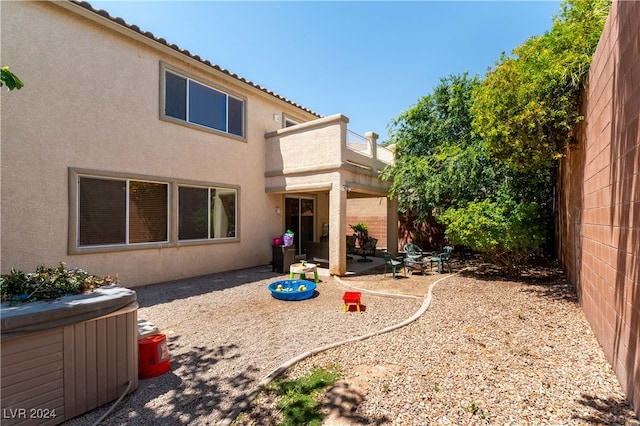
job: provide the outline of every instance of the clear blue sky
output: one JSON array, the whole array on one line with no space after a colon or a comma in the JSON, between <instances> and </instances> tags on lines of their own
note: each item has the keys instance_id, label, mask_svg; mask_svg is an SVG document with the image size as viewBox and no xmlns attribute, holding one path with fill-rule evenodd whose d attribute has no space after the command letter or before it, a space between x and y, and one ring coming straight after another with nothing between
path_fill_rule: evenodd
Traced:
<instances>
[{"instance_id":1,"label":"clear blue sky","mask_svg":"<svg viewBox=\"0 0 640 426\"><path fill-rule=\"evenodd\" d=\"M472 75L484 76L488 68L494 65L502 52L509 53L528 38L550 30L553 16L559 12L560 1L420 1L398 2L286 1L282 2L214 1L89 1L95 9L101 9L172 43L322 115L341 113L350 118L349 128L357 133L376 132L381 142L387 139L387 126L392 119L415 104L419 98L432 92L442 77L467 71Z\"/></svg>"}]
</instances>

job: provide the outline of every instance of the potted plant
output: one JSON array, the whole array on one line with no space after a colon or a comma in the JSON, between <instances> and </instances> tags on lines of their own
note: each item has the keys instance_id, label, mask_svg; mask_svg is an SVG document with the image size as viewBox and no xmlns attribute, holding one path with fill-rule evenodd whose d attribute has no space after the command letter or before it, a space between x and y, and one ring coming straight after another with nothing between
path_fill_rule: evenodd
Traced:
<instances>
[{"instance_id":1,"label":"potted plant","mask_svg":"<svg viewBox=\"0 0 640 426\"><path fill-rule=\"evenodd\" d=\"M363 246L369 238L368 233L368 226L364 223L358 223L354 225L349 225L354 232L353 235L355 237L359 247Z\"/></svg>"}]
</instances>

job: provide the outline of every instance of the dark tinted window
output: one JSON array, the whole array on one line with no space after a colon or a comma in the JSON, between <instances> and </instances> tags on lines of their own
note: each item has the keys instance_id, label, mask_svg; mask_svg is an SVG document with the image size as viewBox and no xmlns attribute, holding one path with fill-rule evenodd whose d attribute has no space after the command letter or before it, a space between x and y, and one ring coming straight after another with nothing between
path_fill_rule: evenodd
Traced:
<instances>
[{"instance_id":1,"label":"dark tinted window","mask_svg":"<svg viewBox=\"0 0 640 426\"><path fill-rule=\"evenodd\" d=\"M222 131L227 131L226 124L226 95L222 93L197 83L193 81L189 81L189 121L193 123L198 124Z\"/></svg>"},{"instance_id":2,"label":"dark tinted window","mask_svg":"<svg viewBox=\"0 0 640 426\"><path fill-rule=\"evenodd\" d=\"M135 181L131 181L129 185L129 243L163 242L168 240L168 207L167 203L168 197L168 186L165 184Z\"/></svg>"},{"instance_id":3,"label":"dark tinted window","mask_svg":"<svg viewBox=\"0 0 640 426\"><path fill-rule=\"evenodd\" d=\"M186 78L167 72L165 74L165 115L183 120L186 120L186 109L187 89Z\"/></svg>"},{"instance_id":4,"label":"dark tinted window","mask_svg":"<svg viewBox=\"0 0 640 426\"><path fill-rule=\"evenodd\" d=\"M244 101L230 97L228 97L228 132L240 136L244 136L244 122L243 117L244 105Z\"/></svg>"},{"instance_id":5,"label":"dark tinted window","mask_svg":"<svg viewBox=\"0 0 640 426\"><path fill-rule=\"evenodd\" d=\"M244 114L244 101L230 96L225 93L184 77L165 71L165 103L164 107L165 115L171 117L239 136L244 136L245 119Z\"/></svg>"},{"instance_id":6,"label":"dark tinted window","mask_svg":"<svg viewBox=\"0 0 640 426\"><path fill-rule=\"evenodd\" d=\"M92 245L121 244L125 243L126 231L126 181L88 178L80 178L79 185L79 245Z\"/></svg>"},{"instance_id":7,"label":"dark tinted window","mask_svg":"<svg viewBox=\"0 0 640 426\"><path fill-rule=\"evenodd\" d=\"M198 239L206 239L208 235L209 208L208 203L208 188L179 187L179 240Z\"/></svg>"}]
</instances>

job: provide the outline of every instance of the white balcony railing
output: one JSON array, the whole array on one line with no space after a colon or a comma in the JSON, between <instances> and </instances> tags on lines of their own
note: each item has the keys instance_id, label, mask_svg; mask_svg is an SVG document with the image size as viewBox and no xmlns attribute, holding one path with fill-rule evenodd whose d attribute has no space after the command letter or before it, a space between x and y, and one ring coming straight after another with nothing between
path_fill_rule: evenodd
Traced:
<instances>
[{"instance_id":1,"label":"white balcony railing","mask_svg":"<svg viewBox=\"0 0 640 426\"><path fill-rule=\"evenodd\" d=\"M350 130L347 130L347 136L346 140L347 148L351 150L367 156L372 157L372 151L371 142L367 138L356 133Z\"/></svg>"},{"instance_id":2,"label":"white balcony railing","mask_svg":"<svg viewBox=\"0 0 640 426\"><path fill-rule=\"evenodd\" d=\"M347 131L347 137L346 144L348 149L369 157L374 158L387 164L393 164L394 160L394 153L386 147L376 144L375 149L373 149L373 141L348 129Z\"/></svg>"}]
</instances>

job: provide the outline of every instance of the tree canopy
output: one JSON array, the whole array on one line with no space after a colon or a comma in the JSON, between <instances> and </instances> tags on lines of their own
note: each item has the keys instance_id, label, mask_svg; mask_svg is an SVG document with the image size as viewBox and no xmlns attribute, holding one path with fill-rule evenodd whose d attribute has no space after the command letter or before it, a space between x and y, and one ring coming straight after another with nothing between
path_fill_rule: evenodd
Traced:
<instances>
[{"instance_id":1,"label":"tree canopy","mask_svg":"<svg viewBox=\"0 0 640 426\"><path fill-rule=\"evenodd\" d=\"M432 216L447 226L446 235L452 244L463 245L484 253L513 274L533 254L538 252L553 237L553 192L557 163L576 125L580 121L579 106L583 83L608 12L609 0L566 0L550 31L541 36L532 37L513 51L511 56L503 55L484 80L464 74L442 78L431 94L421 97L416 105L403 112L390 124L389 143L395 145L396 163L384 170L382 177L391 181L391 195L398 197L399 210L423 221Z\"/></svg>"},{"instance_id":2,"label":"tree canopy","mask_svg":"<svg viewBox=\"0 0 640 426\"><path fill-rule=\"evenodd\" d=\"M579 112L580 96L586 76L609 10L610 0L570 0L561 4L560 14L555 18L551 30L540 36L532 37L514 49L510 56L503 55L474 94L473 115L473 129L483 138L491 155L515 168L533 170L543 167L552 167L571 141L576 125L582 118Z\"/></svg>"},{"instance_id":3,"label":"tree canopy","mask_svg":"<svg viewBox=\"0 0 640 426\"><path fill-rule=\"evenodd\" d=\"M442 78L440 84L434 89L433 93L420 98L417 104L401 114L392 124L389 143L395 145L396 161L395 166L385 169L382 177L391 180L391 192L398 197L401 212L414 212L420 220L424 220L436 209L462 205L494 180L493 170L487 167L487 160L483 153L482 140L472 133L470 108L473 90L481 84L478 77L470 77L467 73Z\"/></svg>"}]
</instances>

